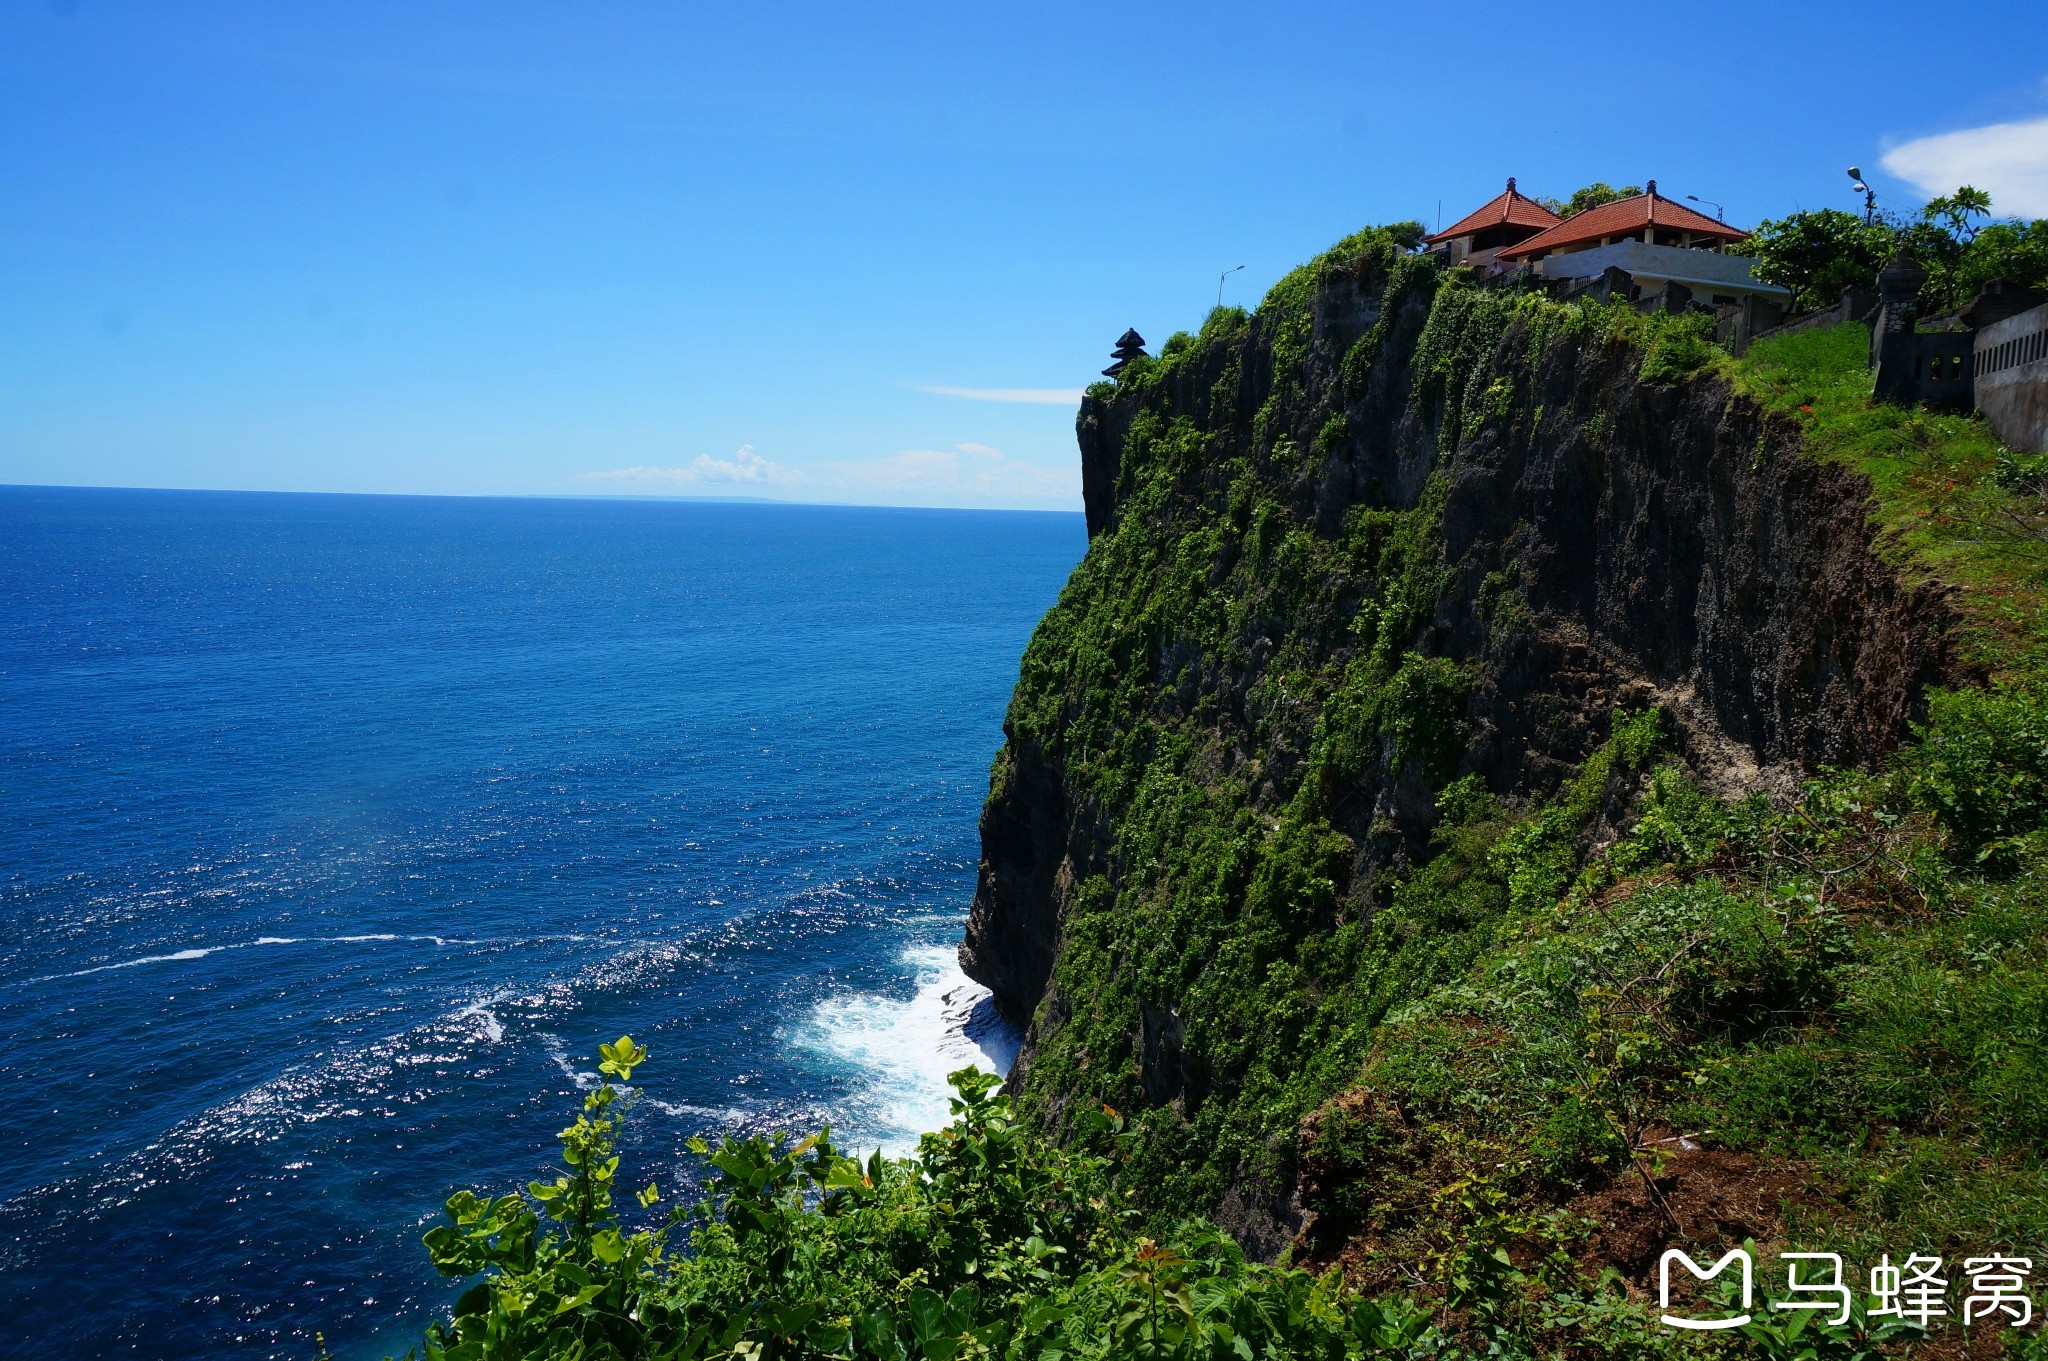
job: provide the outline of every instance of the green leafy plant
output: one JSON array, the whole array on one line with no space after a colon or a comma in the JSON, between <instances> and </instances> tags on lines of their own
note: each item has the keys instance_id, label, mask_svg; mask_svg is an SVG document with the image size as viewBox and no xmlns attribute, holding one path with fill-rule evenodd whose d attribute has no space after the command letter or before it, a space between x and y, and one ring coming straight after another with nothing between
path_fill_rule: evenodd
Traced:
<instances>
[{"instance_id":1,"label":"green leafy plant","mask_svg":"<svg viewBox=\"0 0 2048 1361\"><path fill-rule=\"evenodd\" d=\"M561 1133L564 1169L551 1181L529 1183L525 1193L486 1198L464 1189L446 1202L447 1222L428 1231L424 1241L438 1271L452 1277L486 1277L460 1297L449 1320L430 1329L423 1345L426 1357L465 1361L469 1358L637 1354L640 1309L652 1271L662 1258L667 1229L626 1233L619 1224L612 1197L619 1161L615 1148L623 1110L620 1090L607 1080L586 1096L577 1119ZM602 1072L624 1084L648 1053L627 1037L601 1047ZM658 1197L652 1184L638 1195L642 1206L651 1206ZM562 1226L558 1231L543 1227L542 1215Z\"/></svg>"},{"instance_id":2,"label":"green leafy plant","mask_svg":"<svg viewBox=\"0 0 2048 1361\"><path fill-rule=\"evenodd\" d=\"M608 1081L586 1097L582 1116L562 1134L565 1168L557 1178L490 1201L461 1191L425 1241L438 1268L448 1275L483 1277L426 1336L424 1355L449 1361L522 1358L867 1358L944 1361L975 1357L1212 1359L1284 1354L1332 1359L1425 1349L1428 1323L1397 1302L1373 1303L1349 1295L1334 1278L1248 1265L1232 1243L1203 1224L1184 1224L1163 1240L1134 1233L1116 1153L1129 1147L1122 1119L1107 1109L1081 1122L1112 1151L1109 1158L1055 1148L1020 1127L992 1075L971 1068L951 1074L953 1123L924 1137L915 1158L856 1160L837 1151L825 1131L794 1142L776 1135L691 1143L713 1175L692 1212L672 1211L661 1228L625 1233L604 1190L617 1177L620 1092ZM623 1083L648 1054L625 1037L603 1048L605 1072ZM689 1253L664 1253L666 1234L680 1224L695 1224Z\"/></svg>"},{"instance_id":3,"label":"green leafy plant","mask_svg":"<svg viewBox=\"0 0 2048 1361\"><path fill-rule=\"evenodd\" d=\"M1564 200L1540 197L1537 201L1562 217L1569 217L1599 206L1641 194L1641 187L1632 185L1617 189L1604 181L1596 181L1576 190Z\"/></svg>"},{"instance_id":4,"label":"green leafy plant","mask_svg":"<svg viewBox=\"0 0 2048 1361\"><path fill-rule=\"evenodd\" d=\"M1803 311L1832 305L1849 286L1874 291L1878 272L1902 246L1929 272L1918 302L1923 313L1941 312L1965 303L1992 278L2029 288L2048 284L2048 221L2013 219L1989 221L1993 206L1989 194L1967 185L1929 200L1916 215L1884 214L1872 219L1837 209L1802 211L1762 222L1750 237L1729 249L1755 258L1757 277L1794 290L1793 309Z\"/></svg>"}]
</instances>

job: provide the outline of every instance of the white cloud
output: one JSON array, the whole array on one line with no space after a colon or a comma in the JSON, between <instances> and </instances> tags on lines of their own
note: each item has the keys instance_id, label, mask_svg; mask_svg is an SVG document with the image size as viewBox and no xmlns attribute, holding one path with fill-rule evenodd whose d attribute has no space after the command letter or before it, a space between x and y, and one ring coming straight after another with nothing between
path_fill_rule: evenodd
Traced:
<instances>
[{"instance_id":1,"label":"white cloud","mask_svg":"<svg viewBox=\"0 0 2048 1361\"><path fill-rule=\"evenodd\" d=\"M820 470L840 493L865 499L879 496L910 504L980 504L1068 504L1079 500L1078 468L1053 469L1009 458L992 446L969 442L944 450L903 450L883 458L829 464Z\"/></svg>"},{"instance_id":2,"label":"white cloud","mask_svg":"<svg viewBox=\"0 0 2048 1361\"><path fill-rule=\"evenodd\" d=\"M2048 217L2048 117L2021 122L2002 123L1919 138L1890 149L1881 160L1886 170L1931 195L1946 194L1966 183L1990 193L1996 214L2030 217Z\"/></svg>"},{"instance_id":3,"label":"white cloud","mask_svg":"<svg viewBox=\"0 0 2048 1361\"><path fill-rule=\"evenodd\" d=\"M776 499L852 504L1073 509L1081 503L1078 466L1070 460L1053 467L1009 456L995 446L969 441L941 449L906 449L871 459L808 462L800 468L763 459L748 445L726 459L703 455L684 466L670 467L644 465L583 474L583 481L609 484L618 490L658 494L684 491L745 493Z\"/></svg>"},{"instance_id":4,"label":"white cloud","mask_svg":"<svg viewBox=\"0 0 2048 1361\"><path fill-rule=\"evenodd\" d=\"M680 485L718 485L763 488L795 487L807 481L803 470L786 467L758 455L750 444L724 459L701 454L688 465L677 467L640 466L584 474L592 480Z\"/></svg>"},{"instance_id":5,"label":"white cloud","mask_svg":"<svg viewBox=\"0 0 2048 1361\"><path fill-rule=\"evenodd\" d=\"M924 393L980 401L1010 403L1060 405L1073 406L1079 403L1085 391L1079 388L974 388L932 385L913 385L912 390Z\"/></svg>"}]
</instances>

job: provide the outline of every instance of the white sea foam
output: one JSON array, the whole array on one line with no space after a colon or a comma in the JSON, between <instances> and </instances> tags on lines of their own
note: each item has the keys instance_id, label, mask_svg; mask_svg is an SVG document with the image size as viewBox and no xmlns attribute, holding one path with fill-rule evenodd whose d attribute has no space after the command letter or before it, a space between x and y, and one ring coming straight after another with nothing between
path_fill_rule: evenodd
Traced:
<instances>
[{"instance_id":1,"label":"white sea foam","mask_svg":"<svg viewBox=\"0 0 2048 1361\"><path fill-rule=\"evenodd\" d=\"M387 943L401 940L421 943L430 942L439 947L473 943L432 935L400 935L389 933L378 933L306 938L263 936L250 941L203 947L192 947L171 952L144 956L67 972L27 979L26 983L39 983L161 963L194 961L222 952L269 946L320 944Z\"/></svg>"},{"instance_id":2,"label":"white sea foam","mask_svg":"<svg viewBox=\"0 0 2048 1361\"><path fill-rule=\"evenodd\" d=\"M230 947L190 948L163 954L146 956L70 972L62 975L54 975L28 980L32 982L44 982L56 977L79 977L100 972L137 967L157 963L196 960Z\"/></svg>"},{"instance_id":3,"label":"white sea foam","mask_svg":"<svg viewBox=\"0 0 2048 1361\"><path fill-rule=\"evenodd\" d=\"M822 999L805 1019L785 1032L784 1041L820 1057L855 1079L851 1127L844 1132L856 1142L878 1142L891 1153L909 1151L920 1133L942 1127L949 1118L947 1074L970 1065L1005 1076L1021 1042L1016 1030L997 1013L987 990L961 973L954 949L925 945L906 950L902 961L915 970L915 991L909 998L887 993L845 993Z\"/></svg>"},{"instance_id":4,"label":"white sea foam","mask_svg":"<svg viewBox=\"0 0 2048 1361\"><path fill-rule=\"evenodd\" d=\"M666 985L669 975L750 939L747 921L738 918L668 941L620 940L616 952L528 990L485 991L394 1033L296 1063L226 1101L168 1127L146 1146L104 1167L0 1201L0 1220L69 1186L84 1194L66 1213L99 1213L203 1166L224 1146L264 1144L295 1127L387 1116L448 1086L451 1070L475 1060L481 1049L539 1040L566 1078L586 1091L602 1079L573 1058L546 1020L571 1014L591 995L628 993ZM849 994L822 1002L789 1038L855 1079L854 1100L830 1110L812 1104L711 1106L641 1096L647 1107L711 1133L815 1128L827 1120L849 1138L905 1151L921 1132L947 1120L945 1073L969 1063L1003 1073L1015 1053L1015 1038L993 1014L984 991L961 976L950 950L925 948L905 954L917 977L913 996ZM78 973L197 959L227 950L354 941L371 947L395 940L445 942L433 936L267 937L135 958ZM515 946L564 937L535 937L497 942ZM447 939L448 946L480 943Z\"/></svg>"},{"instance_id":5,"label":"white sea foam","mask_svg":"<svg viewBox=\"0 0 2048 1361\"><path fill-rule=\"evenodd\" d=\"M683 1102L673 1102L642 1096L642 1100L652 1107L671 1117L701 1121L710 1120L725 1126L740 1127L758 1121L757 1113L739 1106L711 1107Z\"/></svg>"},{"instance_id":6,"label":"white sea foam","mask_svg":"<svg viewBox=\"0 0 2048 1361\"><path fill-rule=\"evenodd\" d=\"M485 1000L471 1003L454 1013L458 1019L474 1019L478 1021L487 1040L493 1044L501 1043L505 1037L504 1024L491 1008L492 1004L505 1000L506 995L502 994Z\"/></svg>"},{"instance_id":7,"label":"white sea foam","mask_svg":"<svg viewBox=\"0 0 2048 1361\"><path fill-rule=\"evenodd\" d=\"M594 1070L579 1069L570 1058L565 1043L559 1035L542 1032L538 1037L548 1050L550 1057L556 1066L574 1085L580 1091L596 1091L602 1084L603 1076Z\"/></svg>"}]
</instances>

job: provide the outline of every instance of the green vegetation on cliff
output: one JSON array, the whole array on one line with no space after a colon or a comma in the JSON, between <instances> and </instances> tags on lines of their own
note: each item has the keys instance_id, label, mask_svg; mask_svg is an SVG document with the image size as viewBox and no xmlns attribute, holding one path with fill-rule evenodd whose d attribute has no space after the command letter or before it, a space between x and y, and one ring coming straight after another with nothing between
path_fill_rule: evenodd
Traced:
<instances>
[{"instance_id":1,"label":"green vegetation on cliff","mask_svg":"<svg viewBox=\"0 0 2048 1361\"><path fill-rule=\"evenodd\" d=\"M1333 414L1306 448L1279 426L1306 403L1301 367L1314 294L1337 270L1387 277L1377 325L1356 340L1343 369L1357 386L1405 303L1429 305L1412 357L1414 405L1442 410L1441 445L1513 412L1517 382L1559 341L1638 348L1649 377L1680 377L1712 359L1698 322L1465 286L1383 233L1354 237L1276 285L1260 309L1273 337L1271 395L1252 419L1252 449L1232 447L1228 390L1213 393L1206 422L1152 403L1214 348L1242 343L1245 316L1219 311L1197 337L1175 336L1158 362L1124 376L1116 400L1137 409L1122 443L1116 527L1099 537L1028 648L1011 714L1013 742L1061 752L1061 774L1079 802L1113 812L1114 870L1079 883L1062 915L1056 1023L1041 1026L1024 1109L1049 1127L1073 1095L1131 1106L1151 1205L1162 1214L1206 1213L1249 1178L1285 1177L1299 1120L1356 1079L1390 1013L1466 976L1501 942L1510 911L1548 910L1568 878L1611 767L1641 768L1653 739L1627 724L1553 805L1506 807L1470 777L1442 791L1435 849L1418 869L1398 859L1373 884L1355 882L1356 839L1333 826L1333 809L1376 764L1419 786L1441 786L1462 753L1473 665L1416 648L1449 583L1440 531L1448 475L1432 472L1412 505L1356 503L1333 528L1304 521L1287 494L1324 461L1346 418ZM1177 1027L1186 1072L1146 1074L1145 1033ZM1509 629L1519 604L1508 573L1488 589L1486 607ZM1251 678L1231 713L1196 673ZM1309 714L1306 750L1287 750ZM1505 373L1491 365L1504 344L1513 350ZM999 761L994 799L1011 771ZM1161 704L1177 688L1194 702Z\"/></svg>"},{"instance_id":2,"label":"green vegetation on cliff","mask_svg":"<svg viewBox=\"0 0 2048 1361\"><path fill-rule=\"evenodd\" d=\"M1036 1020L1022 1108L1045 1129L1101 1099L1131 1110L1147 1206L1162 1217L1214 1212L1268 1239L1292 1196L1307 1220L1287 1250L1377 1292L1415 1288L1456 1304L1476 1263L1502 1253L1500 1319L1533 1351L1599 1351L1599 1330L1557 1321L1601 1303L1600 1273L1633 1308L1663 1245L1724 1239L1731 1223L1794 1246L1877 1254L2028 1252L2047 1232L2048 943L2043 937L2048 710L2041 672L2042 468L2000 450L1978 420L1870 405L1863 327L1791 336L1735 362L1713 348L1701 322L1475 287L1366 236L1283 280L1254 318L1223 314L1099 400L1126 409L1114 516L1031 645L1012 712L1012 750L1049 752L1074 803L1108 825L1108 847L1061 903L1059 956ZM1869 476L1882 537L1868 566L1949 595L1963 658L1996 675L1992 688L1935 692L1895 757L1745 796L1721 770L1710 795L1656 707L1608 710L1607 737L1567 779L1499 788L1474 771L1467 699L1529 613L1522 571L1509 560L1471 592L1445 550L1446 493L1470 458L1541 431L1561 352L1632 353L1636 388L1685 388L1718 409L1753 398L1763 407L1752 464L1716 477L1756 476L1794 425L1808 458ZM1409 354L1404 417L1435 451L1412 500L1369 489L1331 520L1330 461L1404 305L1428 307ZM1387 280L1375 322L1347 352L1335 396L1297 377L1317 293L1346 271ZM1271 394L1246 431L1229 410L1248 325L1270 337ZM1576 438L1620 464L1620 408L1591 412ZM1487 637L1452 647L1460 589L1474 601ZM1393 826L1421 795L1433 805L1423 848ZM1225 380L1191 403L1183 375L1220 369Z\"/></svg>"}]
</instances>

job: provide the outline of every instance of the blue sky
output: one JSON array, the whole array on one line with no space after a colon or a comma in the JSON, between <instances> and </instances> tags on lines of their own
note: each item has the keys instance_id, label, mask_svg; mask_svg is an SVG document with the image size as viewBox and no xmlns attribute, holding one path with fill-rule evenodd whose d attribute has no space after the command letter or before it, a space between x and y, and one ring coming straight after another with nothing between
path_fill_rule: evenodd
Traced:
<instances>
[{"instance_id":1,"label":"blue sky","mask_svg":"<svg viewBox=\"0 0 2048 1361\"><path fill-rule=\"evenodd\" d=\"M887 504L1078 506L1070 393L1092 379L1126 325L1157 340L1200 321L1227 266L1226 300L1248 304L1291 266L1364 223L1467 212L1515 174L1526 192L1563 194L1595 178L1718 199L1738 225L1802 206L1857 206L1842 168L1858 162L1890 205L1906 206L1955 174L1991 188L2007 207L2048 215L2048 29L2036 0L1948 11L1907 4L1050 6L605 3L14 1L0 7L0 482L481 494L740 494Z\"/></svg>"}]
</instances>

